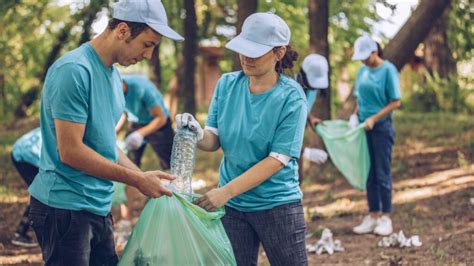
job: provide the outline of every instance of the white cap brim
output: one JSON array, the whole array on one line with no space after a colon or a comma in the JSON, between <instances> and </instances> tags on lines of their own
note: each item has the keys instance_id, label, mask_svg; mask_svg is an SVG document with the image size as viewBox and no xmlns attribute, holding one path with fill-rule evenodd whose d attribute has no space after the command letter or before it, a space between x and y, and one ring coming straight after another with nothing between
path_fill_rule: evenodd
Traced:
<instances>
[{"instance_id":1,"label":"white cap brim","mask_svg":"<svg viewBox=\"0 0 474 266\"><path fill-rule=\"evenodd\" d=\"M265 45L250 41L238 35L239 36L237 36L227 43L225 47L231 50L247 57L253 58L257 58L264 55L265 54L270 51L273 47L271 46Z\"/></svg>"},{"instance_id":2,"label":"white cap brim","mask_svg":"<svg viewBox=\"0 0 474 266\"><path fill-rule=\"evenodd\" d=\"M365 60L369 57L372 52L371 51L361 52L357 52L357 51L353 54L352 59L353 61L360 60Z\"/></svg>"},{"instance_id":3,"label":"white cap brim","mask_svg":"<svg viewBox=\"0 0 474 266\"><path fill-rule=\"evenodd\" d=\"M147 23L147 25L157 32L166 37L173 40L178 41L183 41L184 39L183 37L168 26L167 25L159 24Z\"/></svg>"},{"instance_id":4,"label":"white cap brim","mask_svg":"<svg viewBox=\"0 0 474 266\"><path fill-rule=\"evenodd\" d=\"M312 88L319 89L327 89L328 87L328 79L327 75L322 76L324 77L319 77L306 73L306 76L309 84Z\"/></svg>"}]
</instances>

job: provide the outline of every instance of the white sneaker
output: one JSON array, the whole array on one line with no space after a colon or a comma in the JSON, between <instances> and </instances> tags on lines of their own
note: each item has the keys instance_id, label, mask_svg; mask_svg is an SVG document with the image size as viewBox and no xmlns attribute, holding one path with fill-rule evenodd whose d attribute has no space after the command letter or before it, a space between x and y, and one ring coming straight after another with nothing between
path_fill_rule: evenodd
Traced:
<instances>
[{"instance_id":1,"label":"white sneaker","mask_svg":"<svg viewBox=\"0 0 474 266\"><path fill-rule=\"evenodd\" d=\"M392 222L390 218L388 216L384 215L377 220L377 224L374 230L374 233L378 235L385 236L390 235L393 231Z\"/></svg>"},{"instance_id":2,"label":"white sneaker","mask_svg":"<svg viewBox=\"0 0 474 266\"><path fill-rule=\"evenodd\" d=\"M357 234L363 234L372 233L377 225L377 219L374 218L370 215L366 215L368 216L365 216L361 224L353 228L353 232Z\"/></svg>"}]
</instances>

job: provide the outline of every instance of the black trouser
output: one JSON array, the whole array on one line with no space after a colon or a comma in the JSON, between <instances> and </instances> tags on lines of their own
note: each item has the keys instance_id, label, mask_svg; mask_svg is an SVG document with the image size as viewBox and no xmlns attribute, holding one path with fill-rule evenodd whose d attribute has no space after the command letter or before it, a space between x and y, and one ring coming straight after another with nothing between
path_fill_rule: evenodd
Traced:
<instances>
[{"instance_id":1,"label":"black trouser","mask_svg":"<svg viewBox=\"0 0 474 266\"><path fill-rule=\"evenodd\" d=\"M113 234L113 226L112 217L110 213L106 216L101 216L85 211L77 211L54 208L44 204L32 197L31 200L29 217L42 251L43 259L46 265L65 265L70 266L81 265L117 265L118 259L115 249Z\"/></svg>"},{"instance_id":2,"label":"black trouser","mask_svg":"<svg viewBox=\"0 0 474 266\"><path fill-rule=\"evenodd\" d=\"M163 170L166 170L170 168L170 162L173 140L174 136L174 132L172 128L170 119L168 119L165 125L157 131L145 137L145 139L152 147L158 157L160 161L160 164ZM146 147L146 143L138 149L134 151L129 151L128 156L136 165L140 167L141 159ZM146 125L141 125L134 123L130 123L127 129L126 136Z\"/></svg>"},{"instance_id":3,"label":"black trouser","mask_svg":"<svg viewBox=\"0 0 474 266\"><path fill-rule=\"evenodd\" d=\"M33 181L36 175L38 174L39 168L29 163L16 161L13 155L14 154L11 154L11 158L14 165L20 175L24 181L27 185L29 187ZM29 228L29 222L28 215L30 207L29 208L29 204L24 211L24 212L20 220L20 222L17 228L16 233L20 234L21 235L26 235Z\"/></svg>"}]
</instances>

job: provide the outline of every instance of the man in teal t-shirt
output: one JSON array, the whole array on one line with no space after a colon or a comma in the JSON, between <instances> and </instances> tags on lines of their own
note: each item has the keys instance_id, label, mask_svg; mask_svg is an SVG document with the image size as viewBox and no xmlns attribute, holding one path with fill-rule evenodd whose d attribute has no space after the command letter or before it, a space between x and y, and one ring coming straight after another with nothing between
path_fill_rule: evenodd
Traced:
<instances>
[{"instance_id":1,"label":"man in teal t-shirt","mask_svg":"<svg viewBox=\"0 0 474 266\"><path fill-rule=\"evenodd\" d=\"M170 160L174 134L169 117L170 116L168 108L164 105L163 97L158 89L152 82L143 76L133 75L123 76L123 90L125 94L125 108L129 122L125 142L129 158L139 167L141 163L141 158L146 147L145 141L150 144L160 160L161 167L165 170L170 168ZM124 120L116 127L120 128Z\"/></svg>"},{"instance_id":2,"label":"man in teal t-shirt","mask_svg":"<svg viewBox=\"0 0 474 266\"><path fill-rule=\"evenodd\" d=\"M114 64L118 63L124 66L134 64L145 58L151 59L154 47L159 43L162 35L181 41L181 36L168 27L165 11L161 1L142 0L136 1L127 1L123 0L113 5L113 18L109 23L107 29L96 38L65 54L50 67L45 80L41 102L41 132L43 139L40 163L40 170L29 189L32 196L30 207L30 220L42 250L45 265L116 265L118 261L114 246L112 220L110 213L113 186L112 179L135 187L147 196L154 198L173 194L160 183L160 178L173 179L170 175L159 171L143 172L116 148L115 127L124 109L124 100L121 78Z\"/></svg>"}]
</instances>

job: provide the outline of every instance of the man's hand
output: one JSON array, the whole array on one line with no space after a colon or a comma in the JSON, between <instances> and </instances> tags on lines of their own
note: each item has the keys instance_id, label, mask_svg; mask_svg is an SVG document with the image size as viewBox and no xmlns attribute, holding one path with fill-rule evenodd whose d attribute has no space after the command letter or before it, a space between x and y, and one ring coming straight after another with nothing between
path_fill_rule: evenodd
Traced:
<instances>
[{"instance_id":1,"label":"man's hand","mask_svg":"<svg viewBox=\"0 0 474 266\"><path fill-rule=\"evenodd\" d=\"M137 150L138 149L142 146L144 139L144 138L138 131L134 131L126 137L125 142L126 149L129 151Z\"/></svg>"},{"instance_id":2,"label":"man's hand","mask_svg":"<svg viewBox=\"0 0 474 266\"><path fill-rule=\"evenodd\" d=\"M225 186L224 187L213 189L208 192L196 200L194 203L206 210L209 211L215 211L219 208L224 206L231 198L231 194L227 189Z\"/></svg>"},{"instance_id":3,"label":"man's hand","mask_svg":"<svg viewBox=\"0 0 474 266\"><path fill-rule=\"evenodd\" d=\"M175 177L167 173L160 171L149 171L145 172L138 172L138 178L137 176L138 181L135 187L142 193L146 196L153 198L157 198L163 196L163 195L172 196L172 192L168 189L164 187L164 186L161 182L162 179L169 180L174 180Z\"/></svg>"},{"instance_id":4,"label":"man's hand","mask_svg":"<svg viewBox=\"0 0 474 266\"><path fill-rule=\"evenodd\" d=\"M365 127L367 131L372 130L375 124L375 122L376 122L374 117L370 117L365 120L366 125Z\"/></svg>"},{"instance_id":5,"label":"man's hand","mask_svg":"<svg viewBox=\"0 0 474 266\"><path fill-rule=\"evenodd\" d=\"M312 129L314 129L316 125L322 122L322 120L312 115L309 115L308 118L309 123Z\"/></svg>"},{"instance_id":6,"label":"man's hand","mask_svg":"<svg viewBox=\"0 0 474 266\"><path fill-rule=\"evenodd\" d=\"M181 114L177 114L175 118L176 123L178 128L186 127L186 126L191 130L196 133L197 137L197 141L199 141L203 139L204 135L204 131L197 120L190 114L188 113L185 113Z\"/></svg>"}]
</instances>

